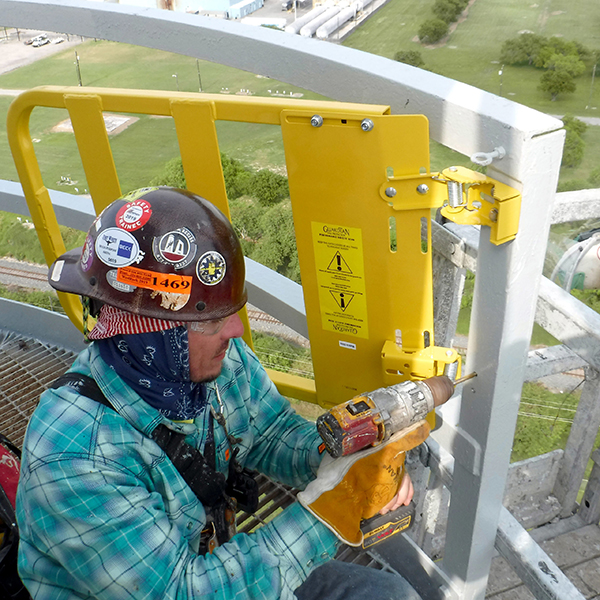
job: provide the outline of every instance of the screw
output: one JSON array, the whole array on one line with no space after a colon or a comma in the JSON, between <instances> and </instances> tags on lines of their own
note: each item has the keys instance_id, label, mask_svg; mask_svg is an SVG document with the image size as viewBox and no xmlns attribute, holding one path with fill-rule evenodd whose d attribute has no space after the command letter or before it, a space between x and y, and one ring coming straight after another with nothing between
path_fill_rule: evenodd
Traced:
<instances>
[{"instance_id":1,"label":"screw","mask_svg":"<svg viewBox=\"0 0 600 600\"><path fill-rule=\"evenodd\" d=\"M449 171L454 172L456 172L458 170L457 167L453 166L451 167L449 167Z\"/></svg>"},{"instance_id":2,"label":"screw","mask_svg":"<svg viewBox=\"0 0 600 600\"><path fill-rule=\"evenodd\" d=\"M491 210L489 214L489 217L492 222L496 222L498 218L498 210L495 208Z\"/></svg>"},{"instance_id":3,"label":"screw","mask_svg":"<svg viewBox=\"0 0 600 600\"><path fill-rule=\"evenodd\" d=\"M429 189L429 187L425 184L421 184L417 186L417 191L418 193L423 195L428 193Z\"/></svg>"},{"instance_id":4,"label":"screw","mask_svg":"<svg viewBox=\"0 0 600 600\"><path fill-rule=\"evenodd\" d=\"M396 189L392 187L388 187L385 191L386 196L392 198L397 194L397 190Z\"/></svg>"},{"instance_id":5,"label":"screw","mask_svg":"<svg viewBox=\"0 0 600 600\"><path fill-rule=\"evenodd\" d=\"M370 119L365 118L361 123L361 129L366 132L371 130L374 128L374 124L372 120Z\"/></svg>"},{"instance_id":6,"label":"screw","mask_svg":"<svg viewBox=\"0 0 600 600\"><path fill-rule=\"evenodd\" d=\"M315 115L311 118L310 122L313 127L321 127L323 124L323 118L319 115Z\"/></svg>"}]
</instances>

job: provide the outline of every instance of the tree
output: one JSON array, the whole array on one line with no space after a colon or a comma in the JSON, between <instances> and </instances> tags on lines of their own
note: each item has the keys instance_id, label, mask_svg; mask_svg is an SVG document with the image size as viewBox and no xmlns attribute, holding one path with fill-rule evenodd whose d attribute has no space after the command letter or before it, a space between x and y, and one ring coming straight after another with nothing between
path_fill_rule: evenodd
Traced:
<instances>
[{"instance_id":1,"label":"tree","mask_svg":"<svg viewBox=\"0 0 600 600\"><path fill-rule=\"evenodd\" d=\"M571 75L567 71L561 70L548 70L541 76L539 87L540 90L551 94L551 101L555 101L560 93L573 93L576 89L576 85Z\"/></svg>"},{"instance_id":2,"label":"tree","mask_svg":"<svg viewBox=\"0 0 600 600\"><path fill-rule=\"evenodd\" d=\"M506 40L502 47L500 57L501 62L509 65L526 64L532 65L536 59L538 54L545 45L547 38L531 33L523 33L517 37Z\"/></svg>"},{"instance_id":3,"label":"tree","mask_svg":"<svg viewBox=\"0 0 600 600\"><path fill-rule=\"evenodd\" d=\"M585 70L585 64L575 55L552 54L545 62L544 66L546 69L558 71L565 71L574 78L582 74Z\"/></svg>"},{"instance_id":4,"label":"tree","mask_svg":"<svg viewBox=\"0 0 600 600\"><path fill-rule=\"evenodd\" d=\"M561 166L572 168L579 166L583 158L585 144L580 136L575 132L567 130L566 135Z\"/></svg>"},{"instance_id":5,"label":"tree","mask_svg":"<svg viewBox=\"0 0 600 600\"><path fill-rule=\"evenodd\" d=\"M249 193L255 198L264 206L270 206L279 202L283 199L289 196L289 190L287 178L283 176L266 169L262 169L255 174L250 182Z\"/></svg>"},{"instance_id":6,"label":"tree","mask_svg":"<svg viewBox=\"0 0 600 600\"><path fill-rule=\"evenodd\" d=\"M423 60L420 52L416 50L405 50L396 52L394 56L394 60L417 67L420 67L424 65L424 60Z\"/></svg>"},{"instance_id":7,"label":"tree","mask_svg":"<svg viewBox=\"0 0 600 600\"><path fill-rule=\"evenodd\" d=\"M439 18L435 18L424 22L421 26L418 32L419 40L423 43L435 43L444 37L448 32L448 23Z\"/></svg>"},{"instance_id":8,"label":"tree","mask_svg":"<svg viewBox=\"0 0 600 600\"><path fill-rule=\"evenodd\" d=\"M458 3L451 0L436 0L432 10L435 16L447 23L451 23L457 20L463 9L463 7Z\"/></svg>"},{"instance_id":9,"label":"tree","mask_svg":"<svg viewBox=\"0 0 600 600\"><path fill-rule=\"evenodd\" d=\"M587 131L588 125L584 122L571 115L565 115L562 119L564 126L567 131L572 131L581 136Z\"/></svg>"},{"instance_id":10,"label":"tree","mask_svg":"<svg viewBox=\"0 0 600 600\"><path fill-rule=\"evenodd\" d=\"M292 211L290 202L286 201L275 205L266 211L262 216L261 223L264 233L251 258L293 280L300 283L300 273Z\"/></svg>"},{"instance_id":11,"label":"tree","mask_svg":"<svg viewBox=\"0 0 600 600\"><path fill-rule=\"evenodd\" d=\"M166 163L163 173L153 179L150 183L151 186L166 186L186 189L186 183L181 158L174 158Z\"/></svg>"}]
</instances>

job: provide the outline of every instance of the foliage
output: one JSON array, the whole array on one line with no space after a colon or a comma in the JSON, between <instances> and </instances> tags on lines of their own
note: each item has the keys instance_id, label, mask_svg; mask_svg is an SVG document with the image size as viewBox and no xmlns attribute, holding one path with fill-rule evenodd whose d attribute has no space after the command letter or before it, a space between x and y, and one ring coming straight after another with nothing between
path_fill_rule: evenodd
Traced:
<instances>
[{"instance_id":1,"label":"foliage","mask_svg":"<svg viewBox=\"0 0 600 600\"><path fill-rule=\"evenodd\" d=\"M277 337L254 331L252 331L252 339L254 346L254 350L264 367L296 374L306 377L312 378L313 374L311 354L309 349L300 347L285 341Z\"/></svg>"},{"instance_id":2,"label":"foliage","mask_svg":"<svg viewBox=\"0 0 600 600\"><path fill-rule=\"evenodd\" d=\"M520 409L515 434L511 461L518 461L540 455L558 448L564 448L566 444L570 430L570 425L568 421L572 418L579 399L580 391L576 390L567 394L555 394L538 384L530 383L525 383L523 387Z\"/></svg>"},{"instance_id":3,"label":"foliage","mask_svg":"<svg viewBox=\"0 0 600 600\"><path fill-rule=\"evenodd\" d=\"M563 121L566 132L565 144L563 152L562 162L562 166L570 168L576 167L582 162L585 148L585 143L581 136L587 130L587 125L582 121L571 116L564 116Z\"/></svg>"},{"instance_id":4,"label":"foliage","mask_svg":"<svg viewBox=\"0 0 600 600\"><path fill-rule=\"evenodd\" d=\"M501 49L500 62L511 65L516 65L525 64L532 65L542 47L544 46L545 38L541 36L529 32L519 35L518 37L509 39L504 42Z\"/></svg>"},{"instance_id":5,"label":"foliage","mask_svg":"<svg viewBox=\"0 0 600 600\"><path fill-rule=\"evenodd\" d=\"M420 67L424 65L424 61L420 52L416 50L402 50L395 53L394 60L403 63L411 65L411 66Z\"/></svg>"},{"instance_id":6,"label":"foliage","mask_svg":"<svg viewBox=\"0 0 600 600\"><path fill-rule=\"evenodd\" d=\"M64 314L62 307L55 292L33 291L21 288L17 288L13 286L6 286L0 283L0 297L35 306Z\"/></svg>"},{"instance_id":7,"label":"foliage","mask_svg":"<svg viewBox=\"0 0 600 600\"><path fill-rule=\"evenodd\" d=\"M585 65L576 55L570 55L552 54L548 59L544 61L544 68L560 72L565 72L574 78L582 74L585 70Z\"/></svg>"},{"instance_id":8,"label":"foliage","mask_svg":"<svg viewBox=\"0 0 600 600\"><path fill-rule=\"evenodd\" d=\"M464 2L463 0L436 0L432 10L435 16L440 19L449 24L457 20L460 15L465 8L468 2Z\"/></svg>"},{"instance_id":9,"label":"foliage","mask_svg":"<svg viewBox=\"0 0 600 600\"><path fill-rule=\"evenodd\" d=\"M252 174L241 162L221 153L221 159L227 195L230 200L238 198L248 193L251 185Z\"/></svg>"},{"instance_id":10,"label":"foliage","mask_svg":"<svg viewBox=\"0 0 600 600\"><path fill-rule=\"evenodd\" d=\"M600 167L597 167L592 170L588 179L589 187L592 188L600 188Z\"/></svg>"},{"instance_id":11,"label":"foliage","mask_svg":"<svg viewBox=\"0 0 600 600\"><path fill-rule=\"evenodd\" d=\"M448 32L449 28L447 23L441 19L437 18L433 18L424 22L419 29L418 34L419 40L423 43L433 43L437 42L445 36Z\"/></svg>"},{"instance_id":12,"label":"foliage","mask_svg":"<svg viewBox=\"0 0 600 600\"><path fill-rule=\"evenodd\" d=\"M571 75L566 71L558 70L547 70L541 77L539 87L540 91L548 92L551 96L551 100L555 101L560 93L574 93L576 90L576 85Z\"/></svg>"},{"instance_id":13,"label":"foliage","mask_svg":"<svg viewBox=\"0 0 600 600\"><path fill-rule=\"evenodd\" d=\"M0 212L0 256L11 257L15 259L40 264L45 264L45 258L36 232L28 218L19 216L11 213ZM69 250L83 245L85 234L76 230L60 226L60 231L67 249Z\"/></svg>"},{"instance_id":14,"label":"foliage","mask_svg":"<svg viewBox=\"0 0 600 600\"><path fill-rule=\"evenodd\" d=\"M300 283L300 270L297 252L292 212L290 201L285 201L270 208L262 215L261 224L263 231L263 236L250 257L294 281Z\"/></svg>"},{"instance_id":15,"label":"foliage","mask_svg":"<svg viewBox=\"0 0 600 600\"><path fill-rule=\"evenodd\" d=\"M166 186L185 189L187 188L181 158L177 157L170 160L165 166L163 173L150 181L150 186Z\"/></svg>"},{"instance_id":16,"label":"foliage","mask_svg":"<svg viewBox=\"0 0 600 600\"><path fill-rule=\"evenodd\" d=\"M255 174L252 178L249 187L249 193L258 200L261 205L266 206L271 206L279 202L289 196L288 178L273 172L268 169L262 169Z\"/></svg>"},{"instance_id":17,"label":"foliage","mask_svg":"<svg viewBox=\"0 0 600 600\"><path fill-rule=\"evenodd\" d=\"M581 136L587 131L588 125L583 121L571 115L565 115L562 119L564 126L567 131L571 131Z\"/></svg>"}]
</instances>

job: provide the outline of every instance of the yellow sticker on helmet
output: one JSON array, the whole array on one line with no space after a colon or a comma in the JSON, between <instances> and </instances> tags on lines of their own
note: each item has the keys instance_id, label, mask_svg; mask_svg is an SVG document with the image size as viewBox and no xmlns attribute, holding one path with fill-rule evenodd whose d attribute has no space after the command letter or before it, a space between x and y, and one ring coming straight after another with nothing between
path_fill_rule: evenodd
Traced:
<instances>
[{"instance_id":1,"label":"yellow sticker on helmet","mask_svg":"<svg viewBox=\"0 0 600 600\"><path fill-rule=\"evenodd\" d=\"M191 293L192 283L192 277L188 276L150 271L133 267L125 267L117 269L117 281L138 287L155 290L163 292L170 292L188 295Z\"/></svg>"}]
</instances>

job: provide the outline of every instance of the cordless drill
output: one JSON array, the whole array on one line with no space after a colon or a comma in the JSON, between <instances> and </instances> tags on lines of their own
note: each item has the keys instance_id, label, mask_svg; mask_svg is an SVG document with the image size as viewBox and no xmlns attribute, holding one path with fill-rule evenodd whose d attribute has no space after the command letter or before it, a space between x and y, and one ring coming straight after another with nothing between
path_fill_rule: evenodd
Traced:
<instances>
[{"instance_id":1,"label":"cordless drill","mask_svg":"<svg viewBox=\"0 0 600 600\"><path fill-rule=\"evenodd\" d=\"M454 382L445 376L438 376L419 381L407 381L358 396L329 410L317 419L317 429L326 446L327 451L335 458L353 453L368 446L374 446L388 439L395 433L424 419L429 412L447 401L454 392Z\"/></svg>"},{"instance_id":2,"label":"cordless drill","mask_svg":"<svg viewBox=\"0 0 600 600\"><path fill-rule=\"evenodd\" d=\"M422 420L436 407L442 405L453 395L455 386L477 375L473 373L455 382L445 376L438 376L419 381L407 381L358 396L329 410L317 419L317 429L330 455L335 458L356 452L368 446L375 446L390 438L393 434ZM409 528L413 524L415 509L412 500L407 506L403 506L384 515L377 515L362 522L361 527L364 535L363 548L367 548Z\"/></svg>"}]
</instances>

